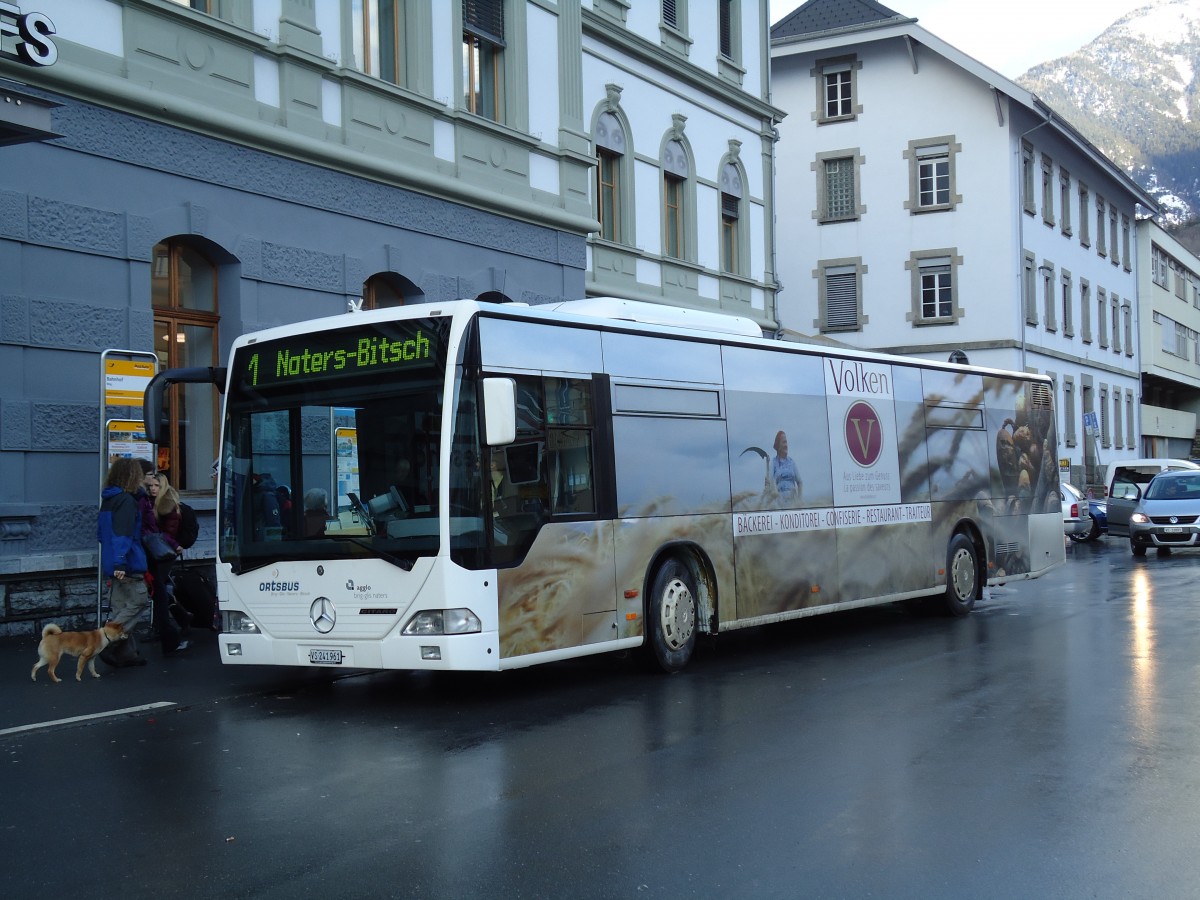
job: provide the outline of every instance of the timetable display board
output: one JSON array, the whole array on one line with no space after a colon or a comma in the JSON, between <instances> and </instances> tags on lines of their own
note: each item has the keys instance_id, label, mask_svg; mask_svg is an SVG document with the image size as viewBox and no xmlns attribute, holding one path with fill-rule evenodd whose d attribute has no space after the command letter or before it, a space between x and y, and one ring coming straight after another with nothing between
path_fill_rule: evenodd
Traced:
<instances>
[{"instance_id":1,"label":"timetable display board","mask_svg":"<svg viewBox=\"0 0 1200 900\"><path fill-rule=\"evenodd\" d=\"M235 371L238 385L245 390L258 390L289 386L316 387L326 382L355 377L373 378L429 369L439 365L445 357L447 321L422 319L366 324L340 329L312 332L246 346L239 349Z\"/></svg>"}]
</instances>

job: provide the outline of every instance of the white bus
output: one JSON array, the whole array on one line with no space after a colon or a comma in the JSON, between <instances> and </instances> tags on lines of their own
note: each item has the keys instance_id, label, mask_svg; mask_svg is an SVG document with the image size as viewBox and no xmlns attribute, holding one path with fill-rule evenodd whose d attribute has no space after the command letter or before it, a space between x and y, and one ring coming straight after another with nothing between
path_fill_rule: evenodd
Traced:
<instances>
[{"instance_id":1,"label":"white bus","mask_svg":"<svg viewBox=\"0 0 1200 900\"><path fill-rule=\"evenodd\" d=\"M217 574L223 663L440 670L501 670L607 651L640 648L649 663L671 672L687 664L698 636L864 606L912 599L966 616L987 585L1039 575L1064 559L1053 392L1045 377L765 339L750 320L599 298L538 307L463 301L355 313L266 330L236 340L227 369L163 371L150 385L146 403L152 441L164 389L174 382L221 381L224 397L217 519ZM290 487L290 506L276 491Z\"/></svg>"}]
</instances>

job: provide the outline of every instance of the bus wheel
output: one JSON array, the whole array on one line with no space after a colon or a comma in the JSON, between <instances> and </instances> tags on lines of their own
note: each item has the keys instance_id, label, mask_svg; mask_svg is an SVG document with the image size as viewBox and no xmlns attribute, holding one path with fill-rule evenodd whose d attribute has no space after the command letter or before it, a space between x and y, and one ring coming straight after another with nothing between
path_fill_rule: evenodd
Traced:
<instances>
[{"instance_id":1,"label":"bus wheel","mask_svg":"<svg viewBox=\"0 0 1200 900\"><path fill-rule=\"evenodd\" d=\"M647 611L646 661L652 663L665 672L675 672L683 668L689 660L696 642L696 593L691 576L686 567L676 560L668 560L659 567L654 578Z\"/></svg>"},{"instance_id":2,"label":"bus wheel","mask_svg":"<svg viewBox=\"0 0 1200 900\"><path fill-rule=\"evenodd\" d=\"M945 597L945 609L949 615L961 617L967 615L973 607L978 593L980 566L975 544L964 534L959 533L953 536L949 544L947 560L947 579Z\"/></svg>"}]
</instances>

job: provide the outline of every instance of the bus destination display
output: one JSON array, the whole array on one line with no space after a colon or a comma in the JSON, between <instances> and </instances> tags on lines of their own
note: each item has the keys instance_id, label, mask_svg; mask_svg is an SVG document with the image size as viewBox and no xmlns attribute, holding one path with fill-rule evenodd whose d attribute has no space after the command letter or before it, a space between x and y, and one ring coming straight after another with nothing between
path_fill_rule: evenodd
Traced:
<instances>
[{"instance_id":1,"label":"bus destination display","mask_svg":"<svg viewBox=\"0 0 1200 900\"><path fill-rule=\"evenodd\" d=\"M383 328L357 328L302 335L243 349L243 385L252 388L318 381L330 378L380 374L427 367L442 356L443 330L431 321L408 322Z\"/></svg>"}]
</instances>

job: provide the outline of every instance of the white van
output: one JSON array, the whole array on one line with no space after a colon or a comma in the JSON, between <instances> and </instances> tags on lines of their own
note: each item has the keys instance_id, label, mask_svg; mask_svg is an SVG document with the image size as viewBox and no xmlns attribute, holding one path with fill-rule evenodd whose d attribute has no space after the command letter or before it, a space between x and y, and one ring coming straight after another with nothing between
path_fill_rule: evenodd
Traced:
<instances>
[{"instance_id":1,"label":"white van","mask_svg":"<svg viewBox=\"0 0 1200 900\"><path fill-rule=\"evenodd\" d=\"M1106 492L1108 531L1110 535L1128 536L1129 519L1141 497L1147 483L1160 472L1169 470L1200 469L1200 464L1182 459L1153 458L1121 460L1111 464Z\"/></svg>"}]
</instances>

